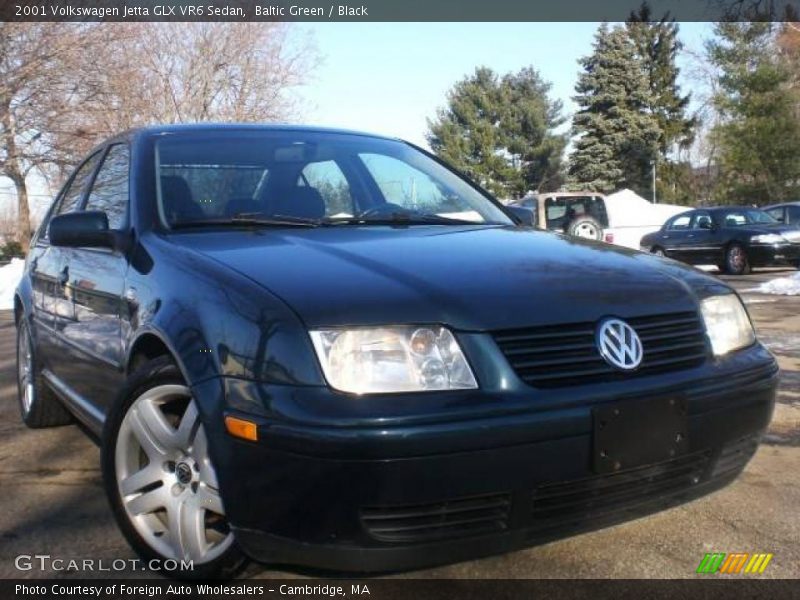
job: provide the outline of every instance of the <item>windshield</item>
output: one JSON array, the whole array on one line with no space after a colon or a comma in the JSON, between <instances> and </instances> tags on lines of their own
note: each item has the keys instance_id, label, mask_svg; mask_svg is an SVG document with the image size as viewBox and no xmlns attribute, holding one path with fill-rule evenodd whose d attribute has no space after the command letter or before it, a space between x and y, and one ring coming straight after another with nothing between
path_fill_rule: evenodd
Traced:
<instances>
[{"instance_id":1,"label":"windshield","mask_svg":"<svg viewBox=\"0 0 800 600\"><path fill-rule=\"evenodd\" d=\"M770 225L780 223L777 220L764 211L757 209L738 209L723 213L724 222L726 227L736 227L756 224L759 225Z\"/></svg>"},{"instance_id":2,"label":"windshield","mask_svg":"<svg viewBox=\"0 0 800 600\"><path fill-rule=\"evenodd\" d=\"M290 131L238 131L176 133L165 136L156 142L156 165L159 211L164 222L171 227L231 224L260 224L277 226L339 224L497 224L508 225L513 223L497 205L454 173L423 153L402 142L349 134Z\"/></svg>"}]
</instances>

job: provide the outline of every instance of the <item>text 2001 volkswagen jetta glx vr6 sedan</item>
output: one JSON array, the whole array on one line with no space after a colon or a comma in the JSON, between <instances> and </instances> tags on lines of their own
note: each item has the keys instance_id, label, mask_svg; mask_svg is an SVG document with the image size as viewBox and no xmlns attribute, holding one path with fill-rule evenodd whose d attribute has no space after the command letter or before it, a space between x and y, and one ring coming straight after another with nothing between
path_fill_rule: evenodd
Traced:
<instances>
[{"instance_id":1,"label":"text 2001 volkswagen jetta glx vr6 sedan","mask_svg":"<svg viewBox=\"0 0 800 600\"><path fill-rule=\"evenodd\" d=\"M101 435L105 488L123 533L142 557L191 559L196 577L233 575L245 558L344 570L403 569L501 552L637 516L704 494L731 481L746 464L771 416L777 380L777 363L756 339L748 315L733 290L696 270L656 256L516 226L512 216L483 191L423 151L400 141L353 133L288 127L192 126L142 129L113 138L90 155L68 180L33 242L16 298L20 400L24 422L35 427L65 423L73 416Z\"/></svg>"}]
</instances>

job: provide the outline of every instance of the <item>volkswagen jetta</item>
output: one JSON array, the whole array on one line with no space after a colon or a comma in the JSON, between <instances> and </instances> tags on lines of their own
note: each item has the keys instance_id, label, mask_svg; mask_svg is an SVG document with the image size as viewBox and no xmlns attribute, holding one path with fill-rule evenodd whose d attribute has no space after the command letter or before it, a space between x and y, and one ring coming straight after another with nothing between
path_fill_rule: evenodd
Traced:
<instances>
[{"instance_id":1,"label":"volkswagen jetta","mask_svg":"<svg viewBox=\"0 0 800 600\"><path fill-rule=\"evenodd\" d=\"M426 152L401 141L351 132L291 127L195 125L145 128L122 134L96 148L71 175L35 236L15 299L21 417L33 428L79 421L101 437L104 488L123 534L142 558L192 560L187 577L231 576L248 558L352 571L404 569L498 553L639 516L707 493L733 481L752 455L773 410L778 370L772 355L758 342L743 304L730 287L692 268L648 254L519 226L513 215L482 189Z\"/></svg>"}]
</instances>

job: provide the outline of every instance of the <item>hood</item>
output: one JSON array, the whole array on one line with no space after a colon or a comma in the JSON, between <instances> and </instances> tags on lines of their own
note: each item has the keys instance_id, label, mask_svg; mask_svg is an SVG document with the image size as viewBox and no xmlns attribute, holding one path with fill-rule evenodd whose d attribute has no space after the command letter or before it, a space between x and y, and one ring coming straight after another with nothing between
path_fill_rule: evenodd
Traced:
<instances>
[{"instance_id":1,"label":"hood","mask_svg":"<svg viewBox=\"0 0 800 600\"><path fill-rule=\"evenodd\" d=\"M748 226L746 229L747 233L752 235L767 234L778 234L783 236L792 241L800 241L800 229L781 223L776 224L756 225Z\"/></svg>"},{"instance_id":2,"label":"hood","mask_svg":"<svg viewBox=\"0 0 800 600\"><path fill-rule=\"evenodd\" d=\"M224 264L260 284L285 301L309 327L403 323L443 323L460 330L478 331L595 320L610 315L629 317L697 309L697 303L684 278L710 279L692 270L635 251L544 232L508 227L466 226L358 227L343 226L308 229L275 229L180 233L171 235L171 240Z\"/></svg>"}]
</instances>

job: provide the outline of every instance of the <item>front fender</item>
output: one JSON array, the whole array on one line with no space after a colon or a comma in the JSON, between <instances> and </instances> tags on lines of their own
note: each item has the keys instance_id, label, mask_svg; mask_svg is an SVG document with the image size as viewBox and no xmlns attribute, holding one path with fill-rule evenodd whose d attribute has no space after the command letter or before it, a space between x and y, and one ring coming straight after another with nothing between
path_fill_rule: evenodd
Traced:
<instances>
[{"instance_id":1,"label":"front fender","mask_svg":"<svg viewBox=\"0 0 800 600\"><path fill-rule=\"evenodd\" d=\"M146 273L132 266L125 289L135 290L135 303L129 303L128 328L125 343L128 360L137 340L148 334L156 335L174 354L190 386L215 377L225 376L288 385L324 385L324 380L304 325L285 303L263 287L211 259L151 234L143 243L146 251L153 259ZM158 255L169 252L168 260L160 260ZM158 282L158 287L152 287L153 280Z\"/></svg>"}]
</instances>

